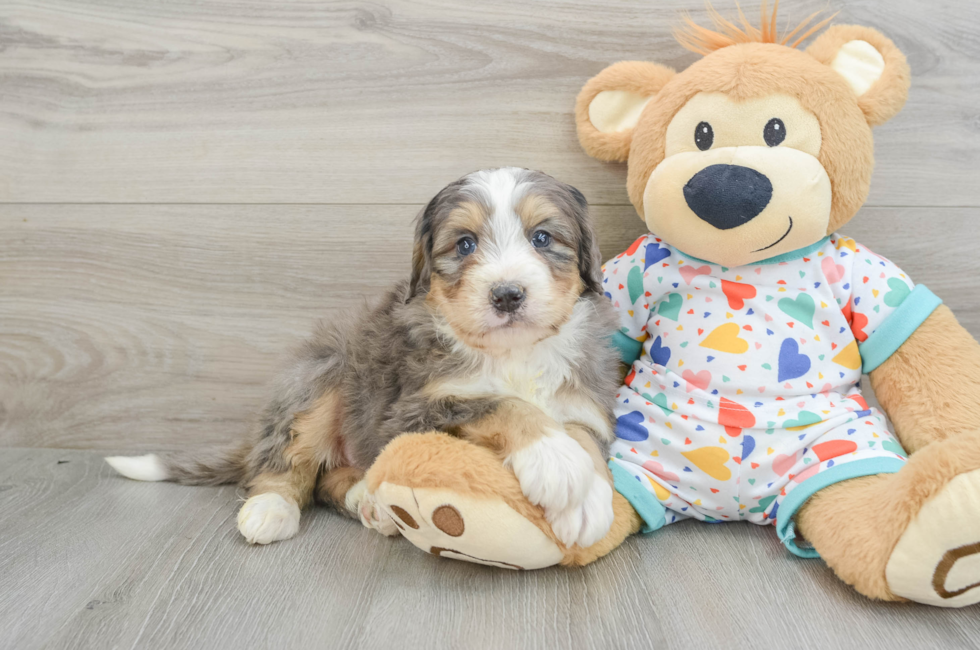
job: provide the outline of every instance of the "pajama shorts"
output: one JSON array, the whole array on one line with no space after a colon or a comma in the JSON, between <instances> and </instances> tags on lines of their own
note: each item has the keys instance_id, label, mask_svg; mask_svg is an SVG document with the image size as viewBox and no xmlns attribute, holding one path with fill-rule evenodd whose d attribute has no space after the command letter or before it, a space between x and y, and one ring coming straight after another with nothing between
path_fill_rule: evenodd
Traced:
<instances>
[{"instance_id":1,"label":"pajama shorts","mask_svg":"<svg viewBox=\"0 0 980 650\"><path fill-rule=\"evenodd\" d=\"M773 524L786 547L800 557L817 557L816 552L797 539L793 518L809 497L825 487L851 478L900 471L908 456L888 429L882 413L868 407L856 386L846 397L836 394L810 396L794 405L776 406L776 414L796 407L795 419L775 416L758 427L745 429L700 419L698 405L681 393L655 403L624 385L617 398L618 437L610 449L610 465L617 490L626 497L644 520L643 532L651 532L667 524L690 518L712 523L746 521L762 525ZM722 412L729 411L736 425L739 405L726 399L718 405ZM758 402L760 412L774 404ZM797 425L776 428L776 423Z\"/></svg>"}]
</instances>

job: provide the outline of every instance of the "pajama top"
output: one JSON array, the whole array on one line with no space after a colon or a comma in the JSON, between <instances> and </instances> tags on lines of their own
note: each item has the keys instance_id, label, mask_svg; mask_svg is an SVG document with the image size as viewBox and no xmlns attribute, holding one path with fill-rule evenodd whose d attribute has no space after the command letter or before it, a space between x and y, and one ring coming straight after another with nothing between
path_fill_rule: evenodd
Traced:
<instances>
[{"instance_id":1,"label":"pajama top","mask_svg":"<svg viewBox=\"0 0 980 650\"><path fill-rule=\"evenodd\" d=\"M881 413L866 404L859 387L860 377L885 361L942 302L923 285L915 286L899 268L848 237L835 234L809 247L749 265L730 268L692 258L649 233L604 266L604 291L620 316L621 329L613 339L631 368L616 398L617 439L612 446L610 463L616 486L643 518L645 533L687 517L709 522L740 521L774 525L788 549L801 556L816 556L814 549L798 546L792 518L810 495L834 483L859 476L899 471L907 456L889 430Z\"/></svg>"}]
</instances>

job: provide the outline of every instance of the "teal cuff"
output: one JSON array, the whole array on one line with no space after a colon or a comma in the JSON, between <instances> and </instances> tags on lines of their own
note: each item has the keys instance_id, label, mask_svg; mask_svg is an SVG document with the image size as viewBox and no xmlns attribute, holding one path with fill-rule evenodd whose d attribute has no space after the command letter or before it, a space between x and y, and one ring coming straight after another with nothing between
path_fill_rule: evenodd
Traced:
<instances>
[{"instance_id":1,"label":"teal cuff","mask_svg":"<svg viewBox=\"0 0 980 650\"><path fill-rule=\"evenodd\" d=\"M886 361L916 330L943 301L939 298L924 285L916 285L907 297L883 323L874 331L868 339L859 345L864 373L869 373Z\"/></svg>"},{"instance_id":2,"label":"teal cuff","mask_svg":"<svg viewBox=\"0 0 980 650\"><path fill-rule=\"evenodd\" d=\"M642 486L636 478L611 459L608 464L612 474L616 491L626 498L643 520L643 524L640 529L640 533L651 533L664 526L666 522L665 515L665 508L653 494Z\"/></svg>"},{"instance_id":3,"label":"teal cuff","mask_svg":"<svg viewBox=\"0 0 980 650\"><path fill-rule=\"evenodd\" d=\"M802 558L818 558L819 554L811 547L800 548L796 543L795 516L804 503L817 492L829 486L849 479L872 475L897 473L907 462L898 458L874 457L838 464L807 479L787 495L779 506L777 515L776 530L778 537L790 552Z\"/></svg>"},{"instance_id":4,"label":"teal cuff","mask_svg":"<svg viewBox=\"0 0 980 650\"><path fill-rule=\"evenodd\" d=\"M611 341L614 347L619 351L623 363L630 365L639 358L643 345L640 341L633 339L621 331L618 331L613 334Z\"/></svg>"}]
</instances>

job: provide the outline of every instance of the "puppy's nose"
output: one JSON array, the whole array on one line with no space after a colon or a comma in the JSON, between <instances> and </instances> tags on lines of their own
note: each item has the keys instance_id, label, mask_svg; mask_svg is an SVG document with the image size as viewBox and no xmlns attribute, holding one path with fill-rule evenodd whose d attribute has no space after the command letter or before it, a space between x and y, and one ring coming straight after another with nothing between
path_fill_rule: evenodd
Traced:
<instances>
[{"instance_id":1,"label":"puppy's nose","mask_svg":"<svg viewBox=\"0 0 980 650\"><path fill-rule=\"evenodd\" d=\"M521 286L514 284L500 284L492 287L490 299L493 306L497 311L509 313L518 309L525 299L525 291Z\"/></svg>"},{"instance_id":2,"label":"puppy's nose","mask_svg":"<svg viewBox=\"0 0 980 650\"><path fill-rule=\"evenodd\" d=\"M719 229L724 230L734 228L750 221L762 212L771 200L773 188L771 183L765 175L753 169L738 165L716 164L702 169L690 179L683 189L686 201L691 210L701 219Z\"/></svg>"}]
</instances>

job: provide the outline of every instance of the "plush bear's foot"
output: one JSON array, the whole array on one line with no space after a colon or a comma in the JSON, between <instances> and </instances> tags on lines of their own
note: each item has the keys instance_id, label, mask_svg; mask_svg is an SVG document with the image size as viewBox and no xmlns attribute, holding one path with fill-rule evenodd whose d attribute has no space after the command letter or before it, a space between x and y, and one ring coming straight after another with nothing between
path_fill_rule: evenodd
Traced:
<instances>
[{"instance_id":1,"label":"plush bear's foot","mask_svg":"<svg viewBox=\"0 0 980 650\"><path fill-rule=\"evenodd\" d=\"M896 473L856 478L824 488L810 499L800 511L797 519L799 530L840 578L868 597L885 600L909 600L942 607L961 607L980 602L980 435L971 434L929 444L911 456L906 466Z\"/></svg>"},{"instance_id":2,"label":"plush bear's foot","mask_svg":"<svg viewBox=\"0 0 980 650\"><path fill-rule=\"evenodd\" d=\"M384 482L376 489L375 496L379 504L391 514L402 535L417 547L433 555L510 569L537 569L560 563L564 555L562 549L540 529L501 500L476 497L438 488L415 488Z\"/></svg>"},{"instance_id":3,"label":"plush bear's foot","mask_svg":"<svg viewBox=\"0 0 980 650\"><path fill-rule=\"evenodd\" d=\"M543 509L532 504L524 494L515 474L504 467L500 459L490 450L445 434L403 434L388 445L369 470L366 477L368 490L379 507L389 514L403 536L420 549L438 556L511 569L537 569L558 564L582 566L604 556L640 527L640 519L624 497L609 490L603 498L612 498L614 518L608 532L602 539L586 548L562 544L546 518Z\"/></svg>"},{"instance_id":4,"label":"plush bear's foot","mask_svg":"<svg viewBox=\"0 0 980 650\"><path fill-rule=\"evenodd\" d=\"M944 607L961 607L980 602L980 469L956 477L924 505L897 543L886 566L886 576L889 589L896 595L919 602Z\"/></svg>"}]
</instances>

